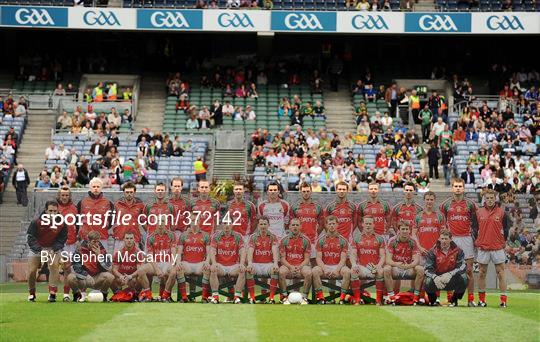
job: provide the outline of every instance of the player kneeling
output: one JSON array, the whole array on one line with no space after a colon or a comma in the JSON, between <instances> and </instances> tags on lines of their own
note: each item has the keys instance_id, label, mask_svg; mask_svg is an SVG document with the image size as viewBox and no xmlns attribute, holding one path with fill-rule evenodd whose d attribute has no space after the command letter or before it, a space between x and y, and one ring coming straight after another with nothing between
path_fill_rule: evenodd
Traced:
<instances>
[{"instance_id":1,"label":"player kneeling","mask_svg":"<svg viewBox=\"0 0 540 342\"><path fill-rule=\"evenodd\" d=\"M436 292L440 290L453 291L449 306L458 306L458 299L462 298L467 287L468 282L464 252L452 241L452 233L448 230L443 230L435 247L428 252L426 256L425 271L425 282L424 286L429 298L430 305L437 305L437 297Z\"/></svg>"},{"instance_id":2,"label":"player kneeling","mask_svg":"<svg viewBox=\"0 0 540 342\"><path fill-rule=\"evenodd\" d=\"M407 222L401 221L398 226L398 235L390 239L387 245L386 258L386 265L383 270L386 285L388 292L387 303L393 303L394 299L394 292L393 288L394 280L403 279L414 279L414 303L419 302L419 291L422 285L424 274L424 268L419 265L419 252L416 242L411 237L411 229Z\"/></svg>"},{"instance_id":3,"label":"player kneeling","mask_svg":"<svg viewBox=\"0 0 540 342\"><path fill-rule=\"evenodd\" d=\"M222 225L222 230L218 232L212 237L210 253L211 264L210 281L212 292L212 298L210 303L216 304L219 303L219 290L220 278L236 278L234 301L235 305L241 303L241 293L245 284L245 258L243 238L241 235L233 231L232 224Z\"/></svg>"},{"instance_id":4,"label":"player kneeling","mask_svg":"<svg viewBox=\"0 0 540 342\"><path fill-rule=\"evenodd\" d=\"M259 217L257 225L257 231L249 238L249 242L247 256L246 281L249 294L249 304L255 304L255 283L254 276L271 277L270 284L269 303L275 304L274 298L278 285L278 272L279 268L278 263L278 249L276 237L268 231L269 227L269 220L265 217Z\"/></svg>"},{"instance_id":5,"label":"player kneeling","mask_svg":"<svg viewBox=\"0 0 540 342\"><path fill-rule=\"evenodd\" d=\"M140 278L146 274L141 274L143 266L138 257L141 251L137 246L134 233L132 232L125 232L123 240L123 246L121 250L116 251L113 257L113 262L112 273L115 278L111 287L115 295L110 299L116 302L119 291L127 291L137 293L141 290Z\"/></svg>"},{"instance_id":6,"label":"player kneeling","mask_svg":"<svg viewBox=\"0 0 540 342\"><path fill-rule=\"evenodd\" d=\"M209 280L210 274L210 265L209 250L210 240L209 235L201 230L199 224L194 220L188 230L181 235L178 244L178 254L180 262L175 269L177 280L181 298L177 298L179 302L188 302L186 287L186 275L191 276L202 276L202 301L207 303L210 292Z\"/></svg>"},{"instance_id":7,"label":"player kneeling","mask_svg":"<svg viewBox=\"0 0 540 342\"><path fill-rule=\"evenodd\" d=\"M383 237L375 234L374 218L369 216L363 218L362 222L363 229L362 233L354 238L350 247L351 275L351 287L354 296L355 304L361 303L360 295L361 279L376 280L376 304L381 306L384 288L383 267L385 260L385 249Z\"/></svg>"},{"instance_id":8,"label":"player kneeling","mask_svg":"<svg viewBox=\"0 0 540 342\"><path fill-rule=\"evenodd\" d=\"M301 223L299 219L295 218L290 221L288 234L281 240L279 248L282 265L279 270L279 282L282 293L287 293L287 279L304 279L304 289L301 304L308 304L307 298L308 298L312 280L312 271L310 265L311 244L308 238L304 235L300 233ZM288 305L288 299L284 299L283 303Z\"/></svg>"},{"instance_id":9,"label":"player kneeling","mask_svg":"<svg viewBox=\"0 0 540 342\"><path fill-rule=\"evenodd\" d=\"M99 290L103 293L103 301L107 301L107 291L115 279L114 275L110 272L112 266L106 254L106 250L100 241L100 233L96 231L90 231L87 236L87 240L83 241L80 246L76 249L73 259L72 267L74 272L68 274L68 282L74 293L74 301L82 302L86 301L86 289L91 288Z\"/></svg>"},{"instance_id":10,"label":"player kneeling","mask_svg":"<svg viewBox=\"0 0 540 342\"><path fill-rule=\"evenodd\" d=\"M317 254L316 260L317 264L312 270L313 282L316 293L316 297L318 304L325 304L325 300L322 288L321 278L329 280L342 279L341 291L339 304L345 304L345 299L346 293L349 287L350 279L350 269L346 266L347 252L348 247L346 239L337 232L338 222L336 216L327 216L325 221L326 225L326 234L319 239L316 246Z\"/></svg>"}]
</instances>

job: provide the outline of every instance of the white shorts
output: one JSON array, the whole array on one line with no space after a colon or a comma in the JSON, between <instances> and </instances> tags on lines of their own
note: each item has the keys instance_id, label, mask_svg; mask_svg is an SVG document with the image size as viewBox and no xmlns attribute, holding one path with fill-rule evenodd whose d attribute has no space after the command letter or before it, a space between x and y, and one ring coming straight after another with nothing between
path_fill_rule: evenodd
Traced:
<instances>
[{"instance_id":1,"label":"white shorts","mask_svg":"<svg viewBox=\"0 0 540 342\"><path fill-rule=\"evenodd\" d=\"M220 268L222 274L226 276L228 276L232 273L236 273L239 267L239 264L227 266L219 264L215 264Z\"/></svg>"},{"instance_id":2,"label":"white shorts","mask_svg":"<svg viewBox=\"0 0 540 342\"><path fill-rule=\"evenodd\" d=\"M328 273L331 273L337 270L339 265L325 265L323 271L326 276Z\"/></svg>"},{"instance_id":3,"label":"white shorts","mask_svg":"<svg viewBox=\"0 0 540 342\"><path fill-rule=\"evenodd\" d=\"M172 268L172 264L167 262L156 262L156 264L159 270L164 274L168 274L171 268Z\"/></svg>"},{"instance_id":4,"label":"white shorts","mask_svg":"<svg viewBox=\"0 0 540 342\"><path fill-rule=\"evenodd\" d=\"M264 276L269 276L273 273L272 272L273 263L252 263L253 269L253 275Z\"/></svg>"},{"instance_id":5,"label":"white shorts","mask_svg":"<svg viewBox=\"0 0 540 342\"><path fill-rule=\"evenodd\" d=\"M394 280L401 279L412 279L413 277L413 275L414 269L403 269L399 267L392 267L392 277Z\"/></svg>"},{"instance_id":6,"label":"white shorts","mask_svg":"<svg viewBox=\"0 0 540 342\"><path fill-rule=\"evenodd\" d=\"M311 248L310 259L315 259L317 255L316 244L311 244Z\"/></svg>"},{"instance_id":7,"label":"white shorts","mask_svg":"<svg viewBox=\"0 0 540 342\"><path fill-rule=\"evenodd\" d=\"M500 264L505 263L507 259L506 256L505 252L503 249L497 250L484 250L478 249L477 251L477 255L476 260L478 263L486 265L490 263L490 261L494 263L496 265Z\"/></svg>"},{"instance_id":8,"label":"white shorts","mask_svg":"<svg viewBox=\"0 0 540 342\"><path fill-rule=\"evenodd\" d=\"M475 252L474 244L473 240L471 236L453 236L452 239L460 249L462 249L464 253L465 260L472 259L474 258L476 253Z\"/></svg>"},{"instance_id":9,"label":"white shorts","mask_svg":"<svg viewBox=\"0 0 540 342\"><path fill-rule=\"evenodd\" d=\"M359 269L360 273L359 271L358 277L362 279L375 279L376 274L374 274L365 266L359 265L358 264L356 269Z\"/></svg>"},{"instance_id":10,"label":"white shorts","mask_svg":"<svg viewBox=\"0 0 540 342\"><path fill-rule=\"evenodd\" d=\"M187 275L194 274L202 274L202 271L204 262L195 263L191 263L183 261L182 264L181 264L185 274L189 274Z\"/></svg>"}]
</instances>

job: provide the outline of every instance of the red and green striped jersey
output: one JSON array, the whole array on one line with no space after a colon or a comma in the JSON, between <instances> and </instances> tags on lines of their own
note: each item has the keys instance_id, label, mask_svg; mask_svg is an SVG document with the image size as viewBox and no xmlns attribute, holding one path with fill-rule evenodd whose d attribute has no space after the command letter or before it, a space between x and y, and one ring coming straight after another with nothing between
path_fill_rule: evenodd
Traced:
<instances>
[{"instance_id":1,"label":"red and green striped jersey","mask_svg":"<svg viewBox=\"0 0 540 342\"><path fill-rule=\"evenodd\" d=\"M264 236L259 233L255 233L250 237L249 242L249 248L253 248L253 254L252 263L273 263L273 252L272 250L273 246L277 245L277 240L275 236L270 233Z\"/></svg>"},{"instance_id":2,"label":"red and green striped jersey","mask_svg":"<svg viewBox=\"0 0 540 342\"><path fill-rule=\"evenodd\" d=\"M221 208L220 202L212 198L205 199L207 200L198 199L194 201L192 206L191 221L196 220L198 214L199 225L202 231L212 235L216 226L216 216L215 214L219 212Z\"/></svg>"},{"instance_id":3,"label":"red and green striped jersey","mask_svg":"<svg viewBox=\"0 0 540 342\"><path fill-rule=\"evenodd\" d=\"M169 204L173 206L174 219L175 221L172 226L172 230L177 230L183 232L187 229L189 221L188 222L187 216L191 209L191 203L187 199L181 196L177 199L171 197L169 200Z\"/></svg>"},{"instance_id":4,"label":"red and green striped jersey","mask_svg":"<svg viewBox=\"0 0 540 342\"><path fill-rule=\"evenodd\" d=\"M200 231L196 233L189 231L185 231L180 237L178 244L180 246L182 246L182 261L190 263L198 263L202 262L206 259L210 242L210 239L208 234L204 232Z\"/></svg>"},{"instance_id":5,"label":"red and green striped jersey","mask_svg":"<svg viewBox=\"0 0 540 342\"><path fill-rule=\"evenodd\" d=\"M416 242L411 238L410 238L405 241L400 241L399 236L395 236L389 240L387 247L388 252L392 254L392 261L397 262L402 262L408 264L412 262L414 255L418 254L418 250Z\"/></svg>"},{"instance_id":6,"label":"red and green striped jersey","mask_svg":"<svg viewBox=\"0 0 540 342\"><path fill-rule=\"evenodd\" d=\"M176 247L176 241L175 234L168 230L161 234L155 233L151 235L148 239L147 244L147 253L155 256L156 262L166 262L165 255L169 256L172 255L172 249Z\"/></svg>"},{"instance_id":7,"label":"red and green striped jersey","mask_svg":"<svg viewBox=\"0 0 540 342\"><path fill-rule=\"evenodd\" d=\"M301 225L300 230L309 240L313 245L316 241L318 236L318 230L323 218L323 212L322 208L318 203L314 202L307 203L300 201L293 206L291 210L291 217L300 219Z\"/></svg>"},{"instance_id":8,"label":"red and green striped jersey","mask_svg":"<svg viewBox=\"0 0 540 342\"><path fill-rule=\"evenodd\" d=\"M366 235L368 234L358 234L353 240L350 247L355 249L357 254L357 263L360 265L365 266L370 263L374 264L378 264L381 256L380 251L382 247L384 250L384 242L383 238L378 235L374 234Z\"/></svg>"},{"instance_id":9,"label":"red and green striped jersey","mask_svg":"<svg viewBox=\"0 0 540 342\"><path fill-rule=\"evenodd\" d=\"M425 211L416 216L416 236L421 247L427 250L429 250L434 247L439 237L440 232L445 226L444 218L442 214L434 212L429 214L425 212Z\"/></svg>"},{"instance_id":10,"label":"red and green striped jersey","mask_svg":"<svg viewBox=\"0 0 540 342\"><path fill-rule=\"evenodd\" d=\"M422 207L421 207L413 201L411 204L406 204L405 202L401 202L396 204L392 210L392 224L397 233L398 228L397 226L400 221L403 221L410 225L411 231L415 224L416 216L422 211Z\"/></svg>"},{"instance_id":11,"label":"red and green striped jersey","mask_svg":"<svg viewBox=\"0 0 540 342\"><path fill-rule=\"evenodd\" d=\"M291 232L281 240L279 249L281 256L285 256L286 261L293 266L301 265L304 261L307 253L308 253L307 259L308 258L311 250L311 245L309 239L305 236L301 234L294 236Z\"/></svg>"},{"instance_id":12,"label":"red and green striped jersey","mask_svg":"<svg viewBox=\"0 0 540 342\"><path fill-rule=\"evenodd\" d=\"M340 203L333 201L325 208L324 215L325 218L331 215L336 216L338 221L338 226L337 230L340 235L349 240L356 223L356 207L354 203L347 201Z\"/></svg>"},{"instance_id":13,"label":"red and green striped jersey","mask_svg":"<svg viewBox=\"0 0 540 342\"><path fill-rule=\"evenodd\" d=\"M372 217L374 221L375 234L381 235L386 234L387 225L390 218L391 209L387 201L380 200L373 202L367 200L360 203L358 207L358 226L363 229L362 225L362 221L364 217Z\"/></svg>"},{"instance_id":14,"label":"red and green striped jersey","mask_svg":"<svg viewBox=\"0 0 540 342\"><path fill-rule=\"evenodd\" d=\"M256 227L256 210L255 206L252 202L245 200L240 201L232 200L228 202L226 212L228 216L227 220L230 220L234 230L243 236L247 236L251 234L255 231Z\"/></svg>"},{"instance_id":15,"label":"red and green striped jersey","mask_svg":"<svg viewBox=\"0 0 540 342\"><path fill-rule=\"evenodd\" d=\"M322 252L322 262L326 265L330 266L339 264L341 257L341 253L347 253L348 246L347 241L344 237L339 234L335 236L329 236L325 235L321 236L317 242L316 248L317 252Z\"/></svg>"},{"instance_id":16,"label":"red and green striped jersey","mask_svg":"<svg viewBox=\"0 0 540 342\"><path fill-rule=\"evenodd\" d=\"M168 230L173 226L174 222L174 207L167 202L167 201L159 203L161 202L154 201L153 203L146 205L145 209L146 219L146 223L145 230L148 235L153 234L158 226L159 223L165 223Z\"/></svg>"},{"instance_id":17,"label":"red and green striped jersey","mask_svg":"<svg viewBox=\"0 0 540 342\"><path fill-rule=\"evenodd\" d=\"M215 249L215 261L220 264L224 266L228 266L237 265L240 261L240 251L244 246L243 239L241 235L233 231L230 235L226 235L223 231L218 231L213 237L211 242L211 246Z\"/></svg>"},{"instance_id":18,"label":"red and green striped jersey","mask_svg":"<svg viewBox=\"0 0 540 342\"><path fill-rule=\"evenodd\" d=\"M470 236L473 229L473 224L476 224L476 206L471 200L464 199L457 201L452 197L450 197L441 204L440 209L441 212L446 221L446 226L451 232L453 236Z\"/></svg>"}]
</instances>

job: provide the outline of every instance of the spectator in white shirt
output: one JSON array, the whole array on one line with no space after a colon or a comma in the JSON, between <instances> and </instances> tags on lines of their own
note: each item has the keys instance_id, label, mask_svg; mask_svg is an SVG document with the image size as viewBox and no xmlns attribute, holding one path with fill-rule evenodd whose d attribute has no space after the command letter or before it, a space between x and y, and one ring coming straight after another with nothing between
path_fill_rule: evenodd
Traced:
<instances>
[{"instance_id":1,"label":"spectator in white shirt","mask_svg":"<svg viewBox=\"0 0 540 342\"><path fill-rule=\"evenodd\" d=\"M57 151L57 156L59 160L66 160L69 155L69 151L66 149L65 148L64 144L60 144L59 147L59 149Z\"/></svg>"},{"instance_id":2,"label":"spectator in white shirt","mask_svg":"<svg viewBox=\"0 0 540 342\"><path fill-rule=\"evenodd\" d=\"M95 121L97 118L97 114L93 111L93 107L91 106L89 106L88 111L89 112L85 113L85 119L90 121L92 126L94 126L95 122Z\"/></svg>"},{"instance_id":3,"label":"spectator in white shirt","mask_svg":"<svg viewBox=\"0 0 540 342\"><path fill-rule=\"evenodd\" d=\"M310 149L315 145L319 146L320 142L318 138L315 134L315 132L311 132L311 134L307 137L306 142L308 146Z\"/></svg>"},{"instance_id":4,"label":"spectator in white shirt","mask_svg":"<svg viewBox=\"0 0 540 342\"><path fill-rule=\"evenodd\" d=\"M282 150L282 152L278 155L277 159L277 163L274 164L278 166L279 167L284 167L288 165L290 160L290 158L284 150Z\"/></svg>"},{"instance_id":5,"label":"spectator in white shirt","mask_svg":"<svg viewBox=\"0 0 540 342\"><path fill-rule=\"evenodd\" d=\"M24 105L18 105L15 110L15 117L18 117L26 115L27 111Z\"/></svg>"},{"instance_id":6,"label":"spectator in white shirt","mask_svg":"<svg viewBox=\"0 0 540 342\"><path fill-rule=\"evenodd\" d=\"M231 105L230 101L226 101L225 103L226 104L222 106L222 111L223 115L230 116L232 116L235 111L234 107Z\"/></svg>"},{"instance_id":7,"label":"spectator in white shirt","mask_svg":"<svg viewBox=\"0 0 540 342\"><path fill-rule=\"evenodd\" d=\"M107 120L109 124L111 129L117 128L121 126L122 120L122 119L119 114L114 107L113 109L112 107L111 113L108 115Z\"/></svg>"},{"instance_id":8,"label":"spectator in white shirt","mask_svg":"<svg viewBox=\"0 0 540 342\"><path fill-rule=\"evenodd\" d=\"M435 136L439 136L445 129L446 125L443 121L443 118L441 117L440 116L437 120L437 122L433 124L432 131L434 132Z\"/></svg>"},{"instance_id":9,"label":"spectator in white shirt","mask_svg":"<svg viewBox=\"0 0 540 342\"><path fill-rule=\"evenodd\" d=\"M247 105L249 106L246 106L246 120L254 120L256 119L256 115L251 106Z\"/></svg>"},{"instance_id":10,"label":"spectator in white shirt","mask_svg":"<svg viewBox=\"0 0 540 342\"><path fill-rule=\"evenodd\" d=\"M309 171L310 171L310 175L312 178L312 179L316 180L320 179L320 175L322 174L322 169L320 165L318 160L315 160L313 164L310 168Z\"/></svg>"},{"instance_id":11,"label":"spectator in white shirt","mask_svg":"<svg viewBox=\"0 0 540 342\"><path fill-rule=\"evenodd\" d=\"M267 156L266 155L266 160L267 164L271 162L273 165L277 165L278 161L278 157L275 153L274 149L270 149L270 150Z\"/></svg>"},{"instance_id":12,"label":"spectator in white shirt","mask_svg":"<svg viewBox=\"0 0 540 342\"><path fill-rule=\"evenodd\" d=\"M46 149L45 154L45 159L48 160L54 160L58 159L58 149L57 149L55 144L54 143L50 143L52 144Z\"/></svg>"}]
</instances>

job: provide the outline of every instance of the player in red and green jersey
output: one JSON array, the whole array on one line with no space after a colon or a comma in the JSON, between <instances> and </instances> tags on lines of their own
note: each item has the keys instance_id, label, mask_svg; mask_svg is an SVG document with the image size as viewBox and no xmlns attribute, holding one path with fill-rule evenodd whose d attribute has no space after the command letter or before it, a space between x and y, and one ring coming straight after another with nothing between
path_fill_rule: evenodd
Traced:
<instances>
[{"instance_id":1,"label":"player in red and green jersey","mask_svg":"<svg viewBox=\"0 0 540 342\"><path fill-rule=\"evenodd\" d=\"M281 266L279 270L279 282L282 293L287 293L287 279L304 279L304 298L301 304L308 304L307 300L311 286L312 278L312 271L310 265L311 244L308 238L300 232L301 226L301 222L297 217L290 220L289 231L285 237L280 242L279 248L281 259ZM287 303L286 298L283 303Z\"/></svg>"},{"instance_id":2,"label":"player in red and green jersey","mask_svg":"<svg viewBox=\"0 0 540 342\"><path fill-rule=\"evenodd\" d=\"M169 225L162 221L157 227L154 233L150 235L147 241L147 254L152 255L154 262L147 264L143 267L147 277L142 276L141 279L143 289L139 296L140 301L146 301L152 299L151 285L148 281L151 277L155 276L160 279L160 287L159 296L163 301L172 302L171 291L175 281L176 275L175 268L172 260L177 254L177 241L173 232L168 229Z\"/></svg>"},{"instance_id":3,"label":"player in red and green jersey","mask_svg":"<svg viewBox=\"0 0 540 342\"><path fill-rule=\"evenodd\" d=\"M165 183L157 182L154 188L154 195L155 197L154 202L147 204L145 208L146 220L144 228L147 236L146 241L147 242L149 237L154 233L160 224L164 224L165 229L169 231L174 221L174 208L168 202L167 197L167 188Z\"/></svg>"},{"instance_id":4,"label":"player in red and green jersey","mask_svg":"<svg viewBox=\"0 0 540 342\"><path fill-rule=\"evenodd\" d=\"M312 272L313 280L313 285L315 289L317 302L320 304L325 304L325 300L323 295L321 278L326 279L342 279L340 299L339 304L344 304L346 293L349 287L351 271L346 265L348 246L347 240L337 232L338 225L338 221L337 217L330 215L325 218L326 230L326 234L320 237L316 244L317 254L317 266L314 267Z\"/></svg>"},{"instance_id":5,"label":"player in red and green jersey","mask_svg":"<svg viewBox=\"0 0 540 342\"><path fill-rule=\"evenodd\" d=\"M358 207L358 216L357 220L360 230L364 229L361 224L363 217L372 217L373 219L375 235L387 235L387 225L390 218L390 214L391 210L388 202L379 199L379 183L373 182L368 185L369 198L365 201L361 202Z\"/></svg>"},{"instance_id":6,"label":"player in red and green jersey","mask_svg":"<svg viewBox=\"0 0 540 342\"><path fill-rule=\"evenodd\" d=\"M202 230L212 236L217 223L216 213L219 213L221 209L221 204L216 200L210 197L210 183L206 180L199 180L197 189L198 197L192 204L192 213L191 220L200 220L199 224Z\"/></svg>"},{"instance_id":7,"label":"player in red and green jersey","mask_svg":"<svg viewBox=\"0 0 540 342\"><path fill-rule=\"evenodd\" d=\"M454 178L451 183L453 196L444 201L440 206L440 210L446 221L446 226L452 234L452 239L456 244L464 252L467 269L468 283L468 306L472 307L476 306L474 299L474 288L473 265L474 258L476 254L474 244L473 237L476 233L478 225L476 215L476 205L471 201L464 198L464 180L460 178Z\"/></svg>"},{"instance_id":8,"label":"player in red and green jersey","mask_svg":"<svg viewBox=\"0 0 540 342\"><path fill-rule=\"evenodd\" d=\"M186 216L188 215L191 210L191 205L187 199L182 196L182 191L184 182L180 177L176 177L171 180L170 187L171 195L170 193L169 203L173 208L173 214L174 220L172 223L172 229L175 234L177 239L179 239L182 233L186 231L189 227Z\"/></svg>"},{"instance_id":9,"label":"player in red and green jersey","mask_svg":"<svg viewBox=\"0 0 540 342\"><path fill-rule=\"evenodd\" d=\"M145 246L142 242L142 229L139 223L139 216L144 213L145 205L140 199L136 197L136 188L135 184L131 182L126 182L122 187L124 196L115 203L116 214L119 219L117 220L118 224L113 228L114 246L114 251L121 250L124 246L124 237L126 232L130 232L134 234L135 243L139 246Z\"/></svg>"},{"instance_id":10,"label":"player in red and green jersey","mask_svg":"<svg viewBox=\"0 0 540 342\"><path fill-rule=\"evenodd\" d=\"M497 192L492 189L486 189L483 195L484 202L484 206L478 209L476 213L478 221L478 236L474 244L478 248L477 261L479 264L479 277L478 281L479 295L479 301L478 306L483 307L487 307L485 293L487 269L490 262L494 263L497 275L498 283L501 292L500 297L500 307L507 307L506 283L505 268L506 257L505 248L509 230L511 225L509 217L505 211L497 202Z\"/></svg>"},{"instance_id":11,"label":"player in red and green jersey","mask_svg":"<svg viewBox=\"0 0 540 342\"><path fill-rule=\"evenodd\" d=\"M58 191L57 198L59 214L65 217L68 215L72 215L76 218L77 211L77 207L72 201L71 191L69 187L63 186ZM67 240L63 250L68 253L72 254L75 252L77 241L77 227L75 224L69 225L66 224L68 230L67 233ZM62 262L62 267L64 274L63 301L70 301L69 293L70 289L67 279L67 275L71 272L71 264L68 257L68 259Z\"/></svg>"},{"instance_id":12,"label":"player in red and green jersey","mask_svg":"<svg viewBox=\"0 0 540 342\"><path fill-rule=\"evenodd\" d=\"M227 217L224 216L223 220L230 220L234 231L239 233L244 238L246 242L254 231L256 226L256 209L253 203L245 199L245 187L243 183L237 181L233 188L234 198L228 202L226 213Z\"/></svg>"},{"instance_id":13,"label":"player in red and green jersey","mask_svg":"<svg viewBox=\"0 0 540 342\"><path fill-rule=\"evenodd\" d=\"M198 223L192 222L190 226L180 237L177 250L180 262L176 266L176 277L181 298L177 298L179 302L188 302L185 280L185 276L188 275L202 276L202 301L207 302L210 292L209 280L210 272L210 258L209 254L210 240L209 235L201 230Z\"/></svg>"},{"instance_id":14,"label":"player in red and green jersey","mask_svg":"<svg viewBox=\"0 0 540 342\"><path fill-rule=\"evenodd\" d=\"M291 212L291 216L298 219L301 224L300 233L307 237L312 245L311 252L311 258L315 259L316 255L315 244L318 238L319 233L322 231L322 224L323 214L322 207L312 199L312 191L311 186L307 183L303 182L300 186L301 200L292 207Z\"/></svg>"},{"instance_id":15,"label":"player in red and green jersey","mask_svg":"<svg viewBox=\"0 0 540 342\"><path fill-rule=\"evenodd\" d=\"M404 222L408 224L410 228L414 226L417 215L422 211L422 207L415 203L414 199L415 191L415 187L413 183L409 182L403 186L404 200L398 203L393 207L391 216L392 224L392 235L397 234L397 230L399 222Z\"/></svg>"},{"instance_id":16,"label":"player in red and green jersey","mask_svg":"<svg viewBox=\"0 0 540 342\"><path fill-rule=\"evenodd\" d=\"M290 206L288 202L279 198L280 191L279 190L279 183L272 182L267 185L267 200L260 203L257 207L258 216L264 216L268 218L270 223L269 231L280 240L283 237L288 227L290 216Z\"/></svg>"},{"instance_id":17,"label":"player in red and green jersey","mask_svg":"<svg viewBox=\"0 0 540 342\"><path fill-rule=\"evenodd\" d=\"M130 231L126 231L124 234L123 244L122 248L116 251L113 257L113 261L112 274L116 277L111 287L114 293L123 288L127 288L133 291L141 291L140 276L146 276L145 274L139 271L143 266L142 262L138 258L141 251L138 247L135 240L134 233Z\"/></svg>"},{"instance_id":18,"label":"player in red and green jersey","mask_svg":"<svg viewBox=\"0 0 540 342\"><path fill-rule=\"evenodd\" d=\"M420 260L420 265L424 265L424 258L429 250L434 247L438 240L440 232L445 228L445 223L444 218L441 214L434 211L436 196L434 192L429 191L424 194L424 204L423 211L417 215L412 231L412 236L417 242L421 257Z\"/></svg>"},{"instance_id":19,"label":"player in red and green jersey","mask_svg":"<svg viewBox=\"0 0 540 342\"><path fill-rule=\"evenodd\" d=\"M416 304L419 300L419 291L422 286L424 275L424 268L419 265L419 254L417 245L415 241L411 236L411 229L408 222L402 221L398 223L398 234L389 240L387 244L385 261L386 265L383 270L386 285L388 292L387 304L393 302L394 298L394 280L399 279L414 279L414 301Z\"/></svg>"},{"instance_id":20,"label":"player in red and green jersey","mask_svg":"<svg viewBox=\"0 0 540 342\"><path fill-rule=\"evenodd\" d=\"M354 296L355 304L359 304L361 301L360 297L361 279L375 279L376 283L376 301L377 305L381 305L383 296L384 287L383 268L385 261L385 246L383 238L376 234L374 228L374 218L370 216L364 216L362 222L363 232L352 239L349 249L349 257L351 264L351 287Z\"/></svg>"},{"instance_id":21,"label":"player in red and green jersey","mask_svg":"<svg viewBox=\"0 0 540 342\"><path fill-rule=\"evenodd\" d=\"M234 303L237 304L241 303L241 293L245 284L245 255L244 244L242 236L234 231L231 224L222 225L222 230L218 232L212 237L211 242L210 256L211 264L210 283L212 290L212 298L209 302L215 304L219 303L219 282L220 278L229 277L237 278L235 289Z\"/></svg>"},{"instance_id":22,"label":"player in red and green jersey","mask_svg":"<svg viewBox=\"0 0 540 342\"><path fill-rule=\"evenodd\" d=\"M274 298L278 285L278 272L279 268L278 263L279 259L278 246L278 242L275 236L269 233L269 222L267 217L260 217L257 222L257 230L254 234L250 236L247 251L246 282L249 294L249 304L255 304L255 285L254 276L271 277L270 284L269 303L275 304Z\"/></svg>"},{"instance_id":23,"label":"player in red and green jersey","mask_svg":"<svg viewBox=\"0 0 540 342\"><path fill-rule=\"evenodd\" d=\"M356 208L355 204L347 199L347 194L349 190L346 182L338 182L335 187L337 194L336 199L325 208L324 217L333 216L338 220L337 232L347 240L350 238L356 225Z\"/></svg>"}]
</instances>

